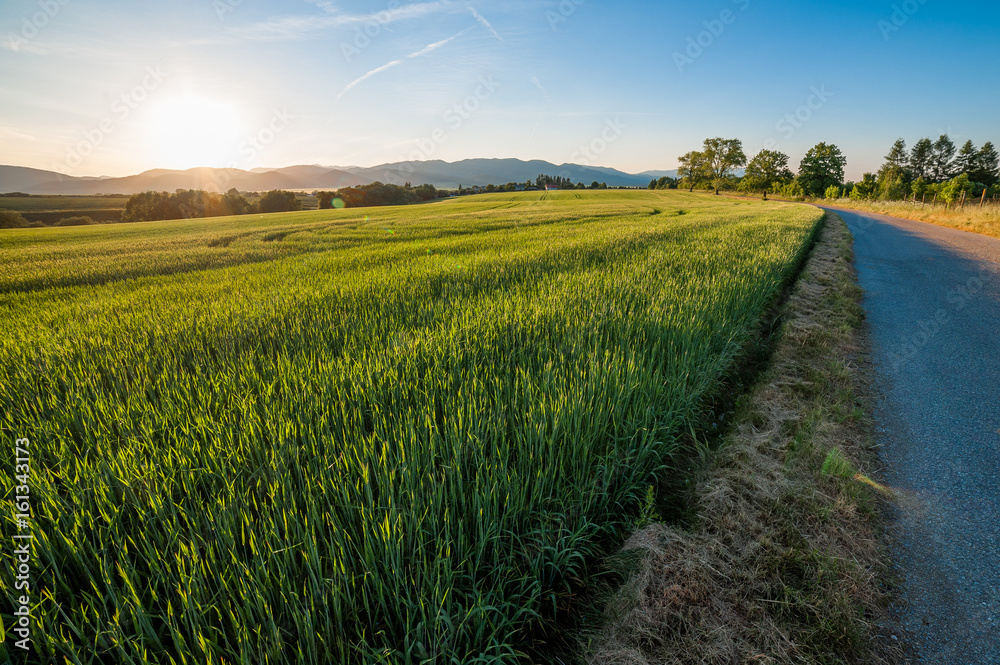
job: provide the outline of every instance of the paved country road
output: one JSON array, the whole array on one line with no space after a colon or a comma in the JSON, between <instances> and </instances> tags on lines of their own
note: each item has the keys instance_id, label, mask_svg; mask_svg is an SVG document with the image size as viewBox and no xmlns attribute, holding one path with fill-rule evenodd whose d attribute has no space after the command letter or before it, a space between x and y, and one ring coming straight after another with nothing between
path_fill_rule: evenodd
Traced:
<instances>
[{"instance_id":1,"label":"paved country road","mask_svg":"<svg viewBox=\"0 0 1000 665\"><path fill-rule=\"evenodd\" d=\"M855 237L856 261L872 343L877 432L885 466L884 482L901 493L898 513L890 528L893 558L901 584L899 605L895 611L904 640L913 646L912 660L917 663L1000 664L1000 240L909 220L822 206L841 215Z\"/></svg>"}]
</instances>

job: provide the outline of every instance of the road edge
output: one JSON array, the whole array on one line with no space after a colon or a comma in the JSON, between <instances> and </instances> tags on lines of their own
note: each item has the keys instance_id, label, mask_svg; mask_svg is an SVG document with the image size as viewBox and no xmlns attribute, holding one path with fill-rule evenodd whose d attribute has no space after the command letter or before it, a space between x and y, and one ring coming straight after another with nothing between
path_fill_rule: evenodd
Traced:
<instances>
[{"instance_id":1,"label":"road edge","mask_svg":"<svg viewBox=\"0 0 1000 665\"><path fill-rule=\"evenodd\" d=\"M902 650L887 632L889 554L883 543L885 497L869 479L878 463L868 405L868 353L860 291L853 263L853 239L841 217L827 211L818 243L781 311L783 326L767 367L738 403L735 421L720 450L709 457L699 475L694 502L697 524L689 530L656 523L636 532L626 543L621 557L631 558L632 573L606 604L603 625L582 648L584 660L590 664L674 662L854 662L895 664L902 661Z\"/></svg>"}]
</instances>

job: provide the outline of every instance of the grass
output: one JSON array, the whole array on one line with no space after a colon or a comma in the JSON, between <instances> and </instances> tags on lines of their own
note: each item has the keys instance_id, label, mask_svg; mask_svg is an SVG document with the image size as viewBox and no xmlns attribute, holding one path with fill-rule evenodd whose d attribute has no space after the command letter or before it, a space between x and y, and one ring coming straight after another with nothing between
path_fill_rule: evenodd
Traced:
<instances>
[{"instance_id":1,"label":"grass","mask_svg":"<svg viewBox=\"0 0 1000 665\"><path fill-rule=\"evenodd\" d=\"M670 463L794 272L823 213L805 206L736 202L688 193L572 192L481 196L411 207L289 213L269 216L0 232L0 373L0 432L32 440L36 659L63 663L298 663L525 662L569 613L606 543L619 542L649 507L648 487L675 473ZM6 607L13 605L12 553L0 553ZM4 495L12 496L12 472L4 463Z\"/></svg>"},{"instance_id":2,"label":"grass","mask_svg":"<svg viewBox=\"0 0 1000 665\"><path fill-rule=\"evenodd\" d=\"M94 210L123 209L129 197L125 196L80 196L58 195L33 195L26 197L14 197L0 196L0 209L11 210L24 213L43 212L72 212Z\"/></svg>"},{"instance_id":3,"label":"grass","mask_svg":"<svg viewBox=\"0 0 1000 665\"><path fill-rule=\"evenodd\" d=\"M617 663L902 663L882 630L888 599L883 580L889 559L879 543L880 521L876 512L877 490L854 476L875 464L864 407L864 378L856 359L863 356L861 293L854 277L850 234L841 220L830 214L821 239L782 311L783 325L768 368L740 402L724 444L703 468L696 492L697 523L689 529L655 523L633 533L622 556L631 561L631 574L609 595L603 624L583 634L583 656L589 665Z\"/></svg>"},{"instance_id":4,"label":"grass","mask_svg":"<svg viewBox=\"0 0 1000 665\"><path fill-rule=\"evenodd\" d=\"M853 201L848 198L825 202L832 205L910 219L1000 238L1000 205L988 204L980 208L978 200L967 202L963 210L956 203L946 208L943 204L935 205L907 202Z\"/></svg>"}]
</instances>

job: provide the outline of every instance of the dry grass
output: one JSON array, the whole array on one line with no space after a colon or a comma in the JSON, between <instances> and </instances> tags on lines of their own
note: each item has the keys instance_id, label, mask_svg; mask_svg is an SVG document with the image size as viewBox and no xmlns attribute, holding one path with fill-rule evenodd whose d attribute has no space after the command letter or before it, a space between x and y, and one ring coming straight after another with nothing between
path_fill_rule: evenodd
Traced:
<instances>
[{"instance_id":1,"label":"dry grass","mask_svg":"<svg viewBox=\"0 0 1000 665\"><path fill-rule=\"evenodd\" d=\"M980 208L978 201L967 203L963 210L955 204L947 208L942 205L925 205L920 203L894 202L857 202L846 199L827 202L833 205L925 222L1000 238L1000 205L988 204Z\"/></svg>"},{"instance_id":2,"label":"dry grass","mask_svg":"<svg viewBox=\"0 0 1000 665\"><path fill-rule=\"evenodd\" d=\"M823 236L783 311L784 328L768 369L737 407L737 423L720 452L706 466L696 492L697 525L691 532L656 523L633 534L624 549L639 561L626 585L615 593L605 612L605 623L585 651L589 665L637 665L675 663L895 663L900 655L886 647L879 630L888 600L882 581L887 571L885 554L878 542L879 527L874 490L853 478L853 470L869 467L875 458L866 434L868 426L858 396L861 385L857 357L861 353L860 330L863 315L852 265L851 239L841 219L829 214Z\"/></svg>"}]
</instances>

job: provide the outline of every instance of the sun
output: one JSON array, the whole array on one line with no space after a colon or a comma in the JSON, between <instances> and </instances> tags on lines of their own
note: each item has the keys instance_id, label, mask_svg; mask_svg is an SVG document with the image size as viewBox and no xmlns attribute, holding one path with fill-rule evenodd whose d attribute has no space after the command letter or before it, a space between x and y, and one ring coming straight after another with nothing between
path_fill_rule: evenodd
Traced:
<instances>
[{"instance_id":1,"label":"sun","mask_svg":"<svg viewBox=\"0 0 1000 665\"><path fill-rule=\"evenodd\" d=\"M245 133L236 105L189 93L162 101L151 112L148 129L149 137L159 165L163 168L222 167L238 160L240 143Z\"/></svg>"}]
</instances>

